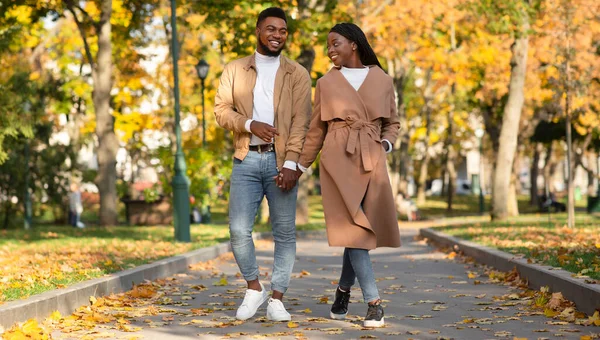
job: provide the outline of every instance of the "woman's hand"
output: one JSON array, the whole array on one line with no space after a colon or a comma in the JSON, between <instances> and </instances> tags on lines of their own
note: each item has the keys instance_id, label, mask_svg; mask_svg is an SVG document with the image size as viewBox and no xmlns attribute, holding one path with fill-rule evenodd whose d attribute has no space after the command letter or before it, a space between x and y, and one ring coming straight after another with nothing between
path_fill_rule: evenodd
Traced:
<instances>
[{"instance_id":1,"label":"woman's hand","mask_svg":"<svg viewBox=\"0 0 600 340\"><path fill-rule=\"evenodd\" d=\"M297 182L296 171L284 167L278 175L274 178L277 186L283 191L287 192L294 188Z\"/></svg>"},{"instance_id":2,"label":"woman's hand","mask_svg":"<svg viewBox=\"0 0 600 340\"><path fill-rule=\"evenodd\" d=\"M296 173L295 171L296 179L296 180L300 180L298 179L302 176L303 172L299 169L301 168L297 168Z\"/></svg>"}]
</instances>

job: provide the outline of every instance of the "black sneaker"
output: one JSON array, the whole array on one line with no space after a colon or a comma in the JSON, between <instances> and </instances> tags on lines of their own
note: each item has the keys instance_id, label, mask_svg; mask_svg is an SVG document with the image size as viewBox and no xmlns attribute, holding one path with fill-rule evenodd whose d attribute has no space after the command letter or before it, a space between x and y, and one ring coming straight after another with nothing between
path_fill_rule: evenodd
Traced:
<instances>
[{"instance_id":1,"label":"black sneaker","mask_svg":"<svg viewBox=\"0 0 600 340\"><path fill-rule=\"evenodd\" d=\"M368 311L363 323L364 327L384 327L384 311L381 305L379 303L375 305L368 305Z\"/></svg>"},{"instance_id":2,"label":"black sneaker","mask_svg":"<svg viewBox=\"0 0 600 340\"><path fill-rule=\"evenodd\" d=\"M341 291L339 287L336 290L335 299L330 312L330 318L335 319L344 320L348 312L348 305L350 297L350 292L345 292Z\"/></svg>"}]
</instances>

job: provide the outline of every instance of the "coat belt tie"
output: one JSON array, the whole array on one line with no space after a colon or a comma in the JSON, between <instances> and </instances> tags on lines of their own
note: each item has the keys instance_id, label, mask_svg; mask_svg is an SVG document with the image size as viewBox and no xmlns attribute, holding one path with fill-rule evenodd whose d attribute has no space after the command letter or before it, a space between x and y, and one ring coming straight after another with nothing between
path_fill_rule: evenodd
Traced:
<instances>
[{"instance_id":1,"label":"coat belt tie","mask_svg":"<svg viewBox=\"0 0 600 340\"><path fill-rule=\"evenodd\" d=\"M334 130L339 128L348 127L350 130L346 148L347 153L354 154L358 146L360 147L362 164L365 171L369 172L373 170L373 166L370 155L369 140L379 141L380 137L380 125L363 120L356 120L351 117L344 121L333 122L331 129Z\"/></svg>"}]
</instances>

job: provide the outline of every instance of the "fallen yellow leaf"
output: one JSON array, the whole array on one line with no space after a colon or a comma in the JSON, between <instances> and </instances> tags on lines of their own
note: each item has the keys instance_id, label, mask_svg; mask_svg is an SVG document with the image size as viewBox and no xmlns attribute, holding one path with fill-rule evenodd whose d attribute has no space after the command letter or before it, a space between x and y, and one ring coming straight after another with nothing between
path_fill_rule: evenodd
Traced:
<instances>
[{"instance_id":1,"label":"fallen yellow leaf","mask_svg":"<svg viewBox=\"0 0 600 340\"><path fill-rule=\"evenodd\" d=\"M558 312L553 310L549 308L546 308L544 311L544 315L547 317L551 318L559 314Z\"/></svg>"},{"instance_id":2,"label":"fallen yellow leaf","mask_svg":"<svg viewBox=\"0 0 600 340\"><path fill-rule=\"evenodd\" d=\"M216 286L224 286L228 285L228 282L226 277L224 275L218 282L214 282L213 285Z\"/></svg>"},{"instance_id":3,"label":"fallen yellow leaf","mask_svg":"<svg viewBox=\"0 0 600 340\"><path fill-rule=\"evenodd\" d=\"M290 328L297 328L299 325L297 323L290 321L289 323L288 321L287 327Z\"/></svg>"},{"instance_id":4,"label":"fallen yellow leaf","mask_svg":"<svg viewBox=\"0 0 600 340\"><path fill-rule=\"evenodd\" d=\"M54 321L58 321L63 318L62 317L61 313L59 311L55 311L49 316L49 320L50 319Z\"/></svg>"}]
</instances>

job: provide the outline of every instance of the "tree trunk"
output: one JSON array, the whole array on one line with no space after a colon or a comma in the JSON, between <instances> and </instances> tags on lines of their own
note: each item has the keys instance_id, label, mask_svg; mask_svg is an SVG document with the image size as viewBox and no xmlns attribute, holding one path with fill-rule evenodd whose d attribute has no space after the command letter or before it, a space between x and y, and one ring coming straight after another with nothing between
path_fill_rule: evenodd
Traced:
<instances>
[{"instance_id":1,"label":"tree trunk","mask_svg":"<svg viewBox=\"0 0 600 340\"><path fill-rule=\"evenodd\" d=\"M409 193L408 188L408 182L409 170L411 165L412 159L409 153L409 144L410 136L406 132L401 134L399 152L399 157L400 161L399 168L399 174L398 191L404 194L408 197Z\"/></svg>"},{"instance_id":2,"label":"tree trunk","mask_svg":"<svg viewBox=\"0 0 600 340\"><path fill-rule=\"evenodd\" d=\"M457 173L455 167L455 162L456 152L453 145L448 146L448 157L446 166L448 175L447 198L447 209L449 212L452 211L453 198L455 190L455 186L457 178Z\"/></svg>"},{"instance_id":3,"label":"tree trunk","mask_svg":"<svg viewBox=\"0 0 600 340\"><path fill-rule=\"evenodd\" d=\"M454 102L453 103L452 109L448 111L447 120L448 126L447 131L446 148L447 152L446 157L446 163L442 178L444 183L442 191L447 190L447 211L451 213L452 209L453 198L457 176L455 168L455 160L456 154L453 143L454 111ZM450 31L451 47L452 54L454 54L456 50L456 43L455 24L452 22ZM454 100L456 89L456 85L452 83L451 90L451 100L454 101ZM447 187L445 178L447 173L448 177L448 182ZM455 76L453 71L453 76ZM481 184L481 177L480 182Z\"/></svg>"},{"instance_id":4,"label":"tree trunk","mask_svg":"<svg viewBox=\"0 0 600 340\"><path fill-rule=\"evenodd\" d=\"M430 157L428 153L423 159L420 166L418 183L417 200L417 204L422 204L426 202L426 183L428 170L428 166Z\"/></svg>"},{"instance_id":5,"label":"tree trunk","mask_svg":"<svg viewBox=\"0 0 600 340\"><path fill-rule=\"evenodd\" d=\"M393 79L397 98L397 109L401 127L400 132L389 158L389 170L393 196L396 201L397 214L401 213L400 208L399 200L401 196L403 200L408 198L408 187L407 170L410 159L408 155L408 144L409 138L406 123L407 120L404 105L404 90L407 83L406 70L399 59L388 59L387 62L389 72ZM402 195L398 195L400 192Z\"/></svg>"},{"instance_id":6,"label":"tree trunk","mask_svg":"<svg viewBox=\"0 0 600 340\"><path fill-rule=\"evenodd\" d=\"M311 185L311 181L315 181L312 177L312 171L309 169L305 175L301 177L298 183L298 192L296 208L296 224L307 224L309 221L309 203L308 205L309 188ZM315 60L315 52L313 46L305 46L301 53L297 59L297 62L301 64L310 74Z\"/></svg>"},{"instance_id":7,"label":"tree trunk","mask_svg":"<svg viewBox=\"0 0 600 340\"><path fill-rule=\"evenodd\" d=\"M511 63L511 74L509 88L508 99L504 111L499 142L499 147L494 175L492 198L492 219L503 219L511 216L509 211L508 202L510 194L510 182L514 158L517 146L517 140L521 113L524 101L524 87L526 75L526 68L528 48L528 37L525 36L517 38L511 47L512 52ZM527 23L524 26L528 27Z\"/></svg>"},{"instance_id":8,"label":"tree trunk","mask_svg":"<svg viewBox=\"0 0 600 340\"><path fill-rule=\"evenodd\" d=\"M426 137L424 142L425 146L425 155L421 163L420 167L418 184L417 201L418 204L423 204L426 200L426 183L428 172L428 167L430 159L429 147L431 130L431 110L429 106L429 100L425 99L426 129Z\"/></svg>"},{"instance_id":9,"label":"tree trunk","mask_svg":"<svg viewBox=\"0 0 600 340\"><path fill-rule=\"evenodd\" d=\"M406 113L404 109L404 91L407 81L406 70L400 59L387 59L388 70L394 82L394 86L396 90L397 105L398 111L398 117L400 121L400 133L392 151L390 155L389 169L392 188L392 194L396 202L396 212L400 215L400 196L403 200L408 198L408 166L410 162L410 157L408 154L408 142L410 138L408 135L408 129L406 123ZM398 195L400 193L403 195Z\"/></svg>"},{"instance_id":10,"label":"tree trunk","mask_svg":"<svg viewBox=\"0 0 600 340\"><path fill-rule=\"evenodd\" d=\"M553 149L553 144L551 141L550 143L547 147L546 153L544 159L544 164L542 168L542 173L544 180L544 193L547 197L549 194L551 190L550 189L551 175L552 171L552 166L551 164L553 159L552 155Z\"/></svg>"},{"instance_id":11,"label":"tree trunk","mask_svg":"<svg viewBox=\"0 0 600 340\"><path fill-rule=\"evenodd\" d=\"M521 185L520 187L519 179L520 159L519 155L516 155L513 165L509 190L507 205L508 215L511 216L519 216L518 201L518 194L520 191Z\"/></svg>"},{"instance_id":12,"label":"tree trunk","mask_svg":"<svg viewBox=\"0 0 600 340\"><path fill-rule=\"evenodd\" d=\"M587 167L586 171L588 176L588 180L587 195L590 196L596 196L596 188L595 181L596 175L595 175L598 171L597 166L597 162L596 160L597 154L590 150L587 154Z\"/></svg>"},{"instance_id":13,"label":"tree trunk","mask_svg":"<svg viewBox=\"0 0 600 340\"><path fill-rule=\"evenodd\" d=\"M2 229L8 229L8 227L11 214L12 216L11 208L12 204L10 200L8 198L6 201L5 199L4 218Z\"/></svg>"},{"instance_id":14,"label":"tree trunk","mask_svg":"<svg viewBox=\"0 0 600 340\"><path fill-rule=\"evenodd\" d=\"M442 181L441 194L442 197L446 197L447 199L448 181L447 177L448 155L448 145L443 148L446 150L446 154L444 158L441 171L441 175L440 177Z\"/></svg>"},{"instance_id":15,"label":"tree trunk","mask_svg":"<svg viewBox=\"0 0 600 340\"><path fill-rule=\"evenodd\" d=\"M94 81L93 100L96 116L96 134L98 141L97 155L98 161L98 174L95 180L100 196L100 223L103 227L116 225L118 221L116 179L117 179L116 160L119 143L114 130L114 119L110 111L110 94L112 86L112 66L111 25L110 20L112 9L112 0L103 0L101 6L102 13L98 28L98 45L97 60L94 70Z\"/></svg>"},{"instance_id":16,"label":"tree trunk","mask_svg":"<svg viewBox=\"0 0 600 340\"><path fill-rule=\"evenodd\" d=\"M298 198L296 202L296 224L307 224L309 215L308 206L308 191L314 178L312 178L312 171L309 169L305 175L301 177L298 183ZM304 48L296 60L301 65L310 73L315 60L315 49L311 46L304 46Z\"/></svg>"},{"instance_id":17,"label":"tree trunk","mask_svg":"<svg viewBox=\"0 0 600 340\"><path fill-rule=\"evenodd\" d=\"M309 206L308 202L309 190L311 183L314 179L312 175L312 169L308 169L306 174L300 178L298 185L298 192L296 210L296 224L309 224Z\"/></svg>"},{"instance_id":18,"label":"tree trunk","mask_svg":"<svg viewBox=\"0 0 600 340\"><path fill-rule=\"evenodd\" d=\"M543 150L543 143L536 143L530 171L530 206L538 206L539 200L537 181L539 174L539 164L541 153Z\"/></svg>"},{"instance_id":19,"label":"tree trunk","mask_svg":"<svg viewBox=\"0 0 600 340\"><path fill-rule=\"evenodd\" d=\"M451 213L452 209L453 199L457 177L455 166L456 151L454 150L453 131L454 122L453 118L454 114L454 110L449 110L447 118L448 122L446 145L447 154L446 157L445 172L448 176L448 180L447 185L448 186L444 185L447 193L447 211ZM451 92L454 94L454 85ZM445 174L443 177L445 183Z\"/></svg>"}]
</instances>

